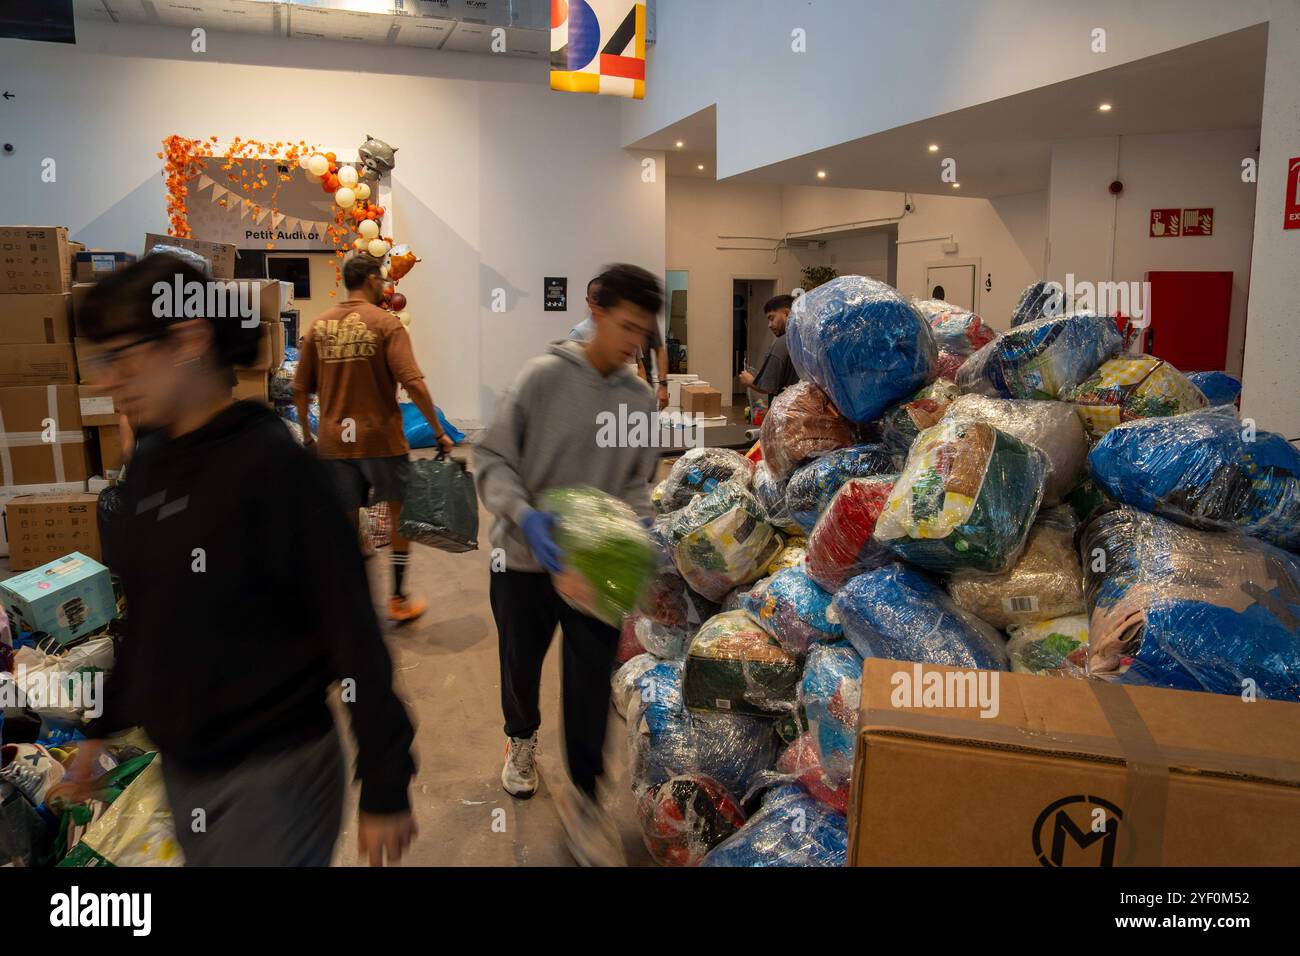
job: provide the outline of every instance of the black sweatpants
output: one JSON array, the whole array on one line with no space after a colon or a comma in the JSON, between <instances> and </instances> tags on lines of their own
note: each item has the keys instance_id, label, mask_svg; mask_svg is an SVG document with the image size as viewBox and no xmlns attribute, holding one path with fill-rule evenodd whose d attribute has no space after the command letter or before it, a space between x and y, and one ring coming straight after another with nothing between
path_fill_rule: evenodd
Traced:
<instances>
[{"instance_id":1,"label":"black sweatpants","mask_svg":"<svg viewBox=\"0 0 1300 956\"><path fill-rule=\"evenodd\" d=\"M572 783L594 798L596 782L603 772L603 749L609 709L610 683L620 631L570 607L556 591L548 574L501 570L491 574L490 600L498 632L502 704L507 736L527 738L540 727L539 694L543 662L558 623L562 630L562 710L566 759Z\"/></svg>"}]
</instances>

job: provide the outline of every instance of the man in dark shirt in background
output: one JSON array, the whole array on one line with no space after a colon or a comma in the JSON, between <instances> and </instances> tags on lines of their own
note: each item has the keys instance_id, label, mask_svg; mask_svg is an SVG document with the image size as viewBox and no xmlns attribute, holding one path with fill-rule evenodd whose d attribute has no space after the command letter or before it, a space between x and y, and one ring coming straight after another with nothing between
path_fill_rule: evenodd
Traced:
<instances>
[{"instance_id":1,"label":"man in dark shirt in background","mask_svg":"<svg viewBox=\"0 0 1300 956\"><path fill-rule=\"evenodd\" d=\"M747 369L738 377L745 387L769 396L773 399L789 387L800 380L789 354L788 346L784 337L793 299L791 295L778 295L769 300L764 307L769 328L775 336L757 373L752 375Z\"/></svg>"}]
</instances>

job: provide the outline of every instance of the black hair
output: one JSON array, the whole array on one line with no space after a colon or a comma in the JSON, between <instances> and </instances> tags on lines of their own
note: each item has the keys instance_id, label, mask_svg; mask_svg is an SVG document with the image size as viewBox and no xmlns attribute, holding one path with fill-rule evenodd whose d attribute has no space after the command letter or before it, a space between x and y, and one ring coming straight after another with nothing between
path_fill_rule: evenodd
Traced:
<instances>
[{"instance_id":1,"label":"black hair","mask_svg":"<svg viewBox=\"0 0 1300 956\"><path fill-rule=\"evenodd\" d=\"M195 316L186 314L182 302L176 302L160 316L156 307L161 298L154 288L160 284L166 285L170 296L178 283L183 290L198 282L206 291L209 278L195 266L175 255L159 253L149 255L127 268L108 275L89 291L77 314L77 327L93 342L102 342L119 335L149 336L162 334L174 323L198 317L204 318L213 326L214 356L219 365L227 368L252 362L257 358L260 334L257 326L245 327L240 316ZM209 295L204 294L205 311Z\"/></svg>"},{"instance_id":2,"label":"black hair","mask_svg":"<svg viewBox=\"0 0 1300 956\"><path fill-rule=\"evenodd\" d=\"M373 275L382 275L379 260L366 254L360 254L349 259L344 265L342 272L342 276L345 289L350 291L358 289Z\"/></svg>"},{"instance_id":3,"label":"black hair","mask_svg":"<svg viewBox=\"0 0 1300 956\"><path fill-rule=\"evenodd\" d=\"M599 287L600 277L598 276L588 281L586 288L586 296L591 299L593 286Z\"/></svg>"},{"instance_id":4,"label":"black hair","mask_svg":"<svg viewBox=\"0 0 1300 956\"><path fill-rule=\"evenodd\" d=\"M770 313L784 309L791 309L794 300L790 294L774 296L765 303L763 310L765 314Z\"/></svg>"},{"instance_id":5,"label":"black hair","mask_svg":"<svg viewBox=\"0 0 1300 956\"><path fill-rule=\"evenodd\" d=\"M656 315L663 307L663 291L659 280L645 269L629 264L614 264L607 267L594 281L599 284L594 299L597 306L608 309L622 302L627 302Z\"/></svg>"}]
</instances>

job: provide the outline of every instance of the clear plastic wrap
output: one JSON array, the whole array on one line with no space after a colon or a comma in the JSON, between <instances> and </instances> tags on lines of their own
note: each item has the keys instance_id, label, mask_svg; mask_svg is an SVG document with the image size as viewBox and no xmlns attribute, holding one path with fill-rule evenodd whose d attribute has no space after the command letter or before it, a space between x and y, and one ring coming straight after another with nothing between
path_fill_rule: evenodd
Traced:
<instances>
[{"instance_id":1,"label":"clear plastic wrap","mask_svg":"<svg viewBox=\"0 0 1300 956\"><path fill-rule=\"evenodd\" d=\"M819 764L832 788L847 790L854 761L860 701L863 659L850 643L841 641L815 646L810 650L799 690L799 705L806 718L809 735L817 754Z\"/></svg>"},{"instance_id":2,"label":"clear plastic wrap","mask_svg":"<svg viewBox=\"0 0 1300 956\"><path fill-rule=\"evenodd\" d=\"M662 866L687 867L700 865L708 851L738 831L745 823L744 812L734 796L715 780L703 774L687 774L677 776L651 787L641 794L636 806L645 845L652 858Z\"/></svg>"},{"instance_id":3,"label":"clear plastic wrap","mask_svg":"<svg viewBox=\"0 0 1300 956\"><path fill-rule=\"evenodd\" d=\"M818 519L840 487L851 478L896 474L902 462L884 444L860 444L832 451L801 466L791 475L786 487L786 503L789 514L804 534L812 531Z\"/></svg>"},{"instance_id":4,"label":"clear plastic wrap","mask_svg":"<svg viewBox=\"0 0 1300 956\"><path fill-rule=\"evenodd\" d=\"M881 412L935 377L937 350L928 323L894 287L864 276L839 276L796 298L785 333L794 365L803 381L811 381L827 392L845 417L863 423L880 419Z\"/></svg>"},{"instance_id":5,"label":"clear plastic wrap","mask_svg":"<svg viewBox=\"0 0 1300 956\"><path fill-rule=\"evenodd\" d=\"M683 662L673 661L657 664L637 680L638 693L630 698L628 713L630 776L636 793L678 775L699 773L714 778L736 796L747 794L753 781L774 765L778 743L772 720L728 713L690 713L685 708L682 694Z\"/></svg>"},{"instance_id":6,"label":"clear plastic wrap","mask_svg":"<svg viewBox=\"0 0 1300 956\"><path fill-rule=\"evenodd\" d=\"M550 488L539 497L540 509L558 516L553 538L562 552L564 564L587 584L583 594L557 583L557 589L578 609L614 627L621 627L624 617L633 611L654 570L655 561L650 540L638 517L628 505L606 493L590 487Z\"/></svg>"},{"instance_id":7,"label":"clear plastic wrap","mask_svg":"<svg viewBox=\"0 0 1300 956\"><path fill-rule=\"evenodd\" d=\"M1238 400L1241 390L1241 381L1221 371L1189 372L1186 377L1201 391L1211 406L1232 405Z\"/></svg>"},{"instance_id":8,"label":"clear plastic wrap","mask_svg":"<svg viewBox=\"0 0 1300 956\"><path fill-rule=\"evenodd\" d=\"M786 568L803 567L806 557L806 538L795 536L786 539L784 547L772 560L765 569L765 574L770 576Z\"/></svg>"},{"instance_id":9,"label":"clear plastic wrap","mask_svg":"<svg viewBox=\"0 0 1300 956\"><path fill-rule=\"evenodd\" d=\"M1300 451L1276 433L1250 430L1239 421L1232 405L1167 417L1133 421L1110 430L1089 454L1088 463L1093 481L1113 499L1193 527L1222 531L1236 530L1293 551L1300 550Z\"/></svg>"},{"instance_id":10,"label":"clear plastic wrap","mask_svg":"<svg viewBox=\"0 0 1300 956\"><path fill-rule=\"evenodd\" d=\"M959 371L957 381L962 391L1007 398L1055 400L1064 389L1072 388L1085 380L1104 362L1120 353L1124 341L1112 317L1077 314L1055 318L1048 318L1014 327L975 353Z\"/></svg>"},{"instance_id":11,"label":"clear plastic wrap","mask_svg":"<svg viewBox=\"0 0 1300 956\"><path fill-rule=\"evenodd\" d=\"M615 655L615 663L621 665L644 651L636 635L636 624L641 615L633 613L625 616L620 625L620 634Z\"/></svg>"},{"instance_id":12,"label":"clear plastic wrap","mask_svg":"<svg viewBox=\"0 0 1300 956\"><path fill-rule=\"evenodd\" d=\"M772 476L779 481L785 481L796 467L806 460L855 443L856 438L854 426L837 411L825 392L810 382L799 382L783 391L774 401L761 426L760 440L765 462Z\"/></svg>"},{"instance_id":13,"label":"clear plastic wrap","mask_svg":"<svg viewBox=\"0 0 1300 956\"><path fill-rule=\"evenodd\" d=\"M692 448L676 460L666 478L656 487L654 504L659 513L670 513L686 506L695 496L711 492L724 482L734 480L746 487L751 485L755 464L737 451L723 448Z\"/></svg>"},{"instance_id":14,"label":"clear plastic wrap","mask_svg":"<svg viewBox=\"0 0 1300 956\"><path fill-rule=\"evenodd\" d=\"M738 482L728 481L707 494L698 496L688 505L673 514L668 530L674 561L680 574L692 588L710 601L721 602L734 587L755 581L783 546L781 536L765 521L765 514L754 495Z\"/></svg>"},{"instance_id":15,"label":"clear plastic wrap","mask_svg":"<svg viewBox=\"0 0 1300 956\"><path fill-rule=\"evenodd\" d=\"M634 633L638 646L647 652L661 659L677 659L682 657L692 638L695 628L687 627L668 627L643 614L631 615L634 622Z\"/></svg>"},{"instance_id":16,"label":"clear plastic wrap","mask_svg":"<svg viewBox=\"0 0 1300 956\"><path fill-rule=\"evenodd\" d=\"M627 660L615 671L611 679L611 695L616 711L625 719L628 715L632 699L641 693L638 682L641 677L660 663L659 659L648 653L641 653Z\"/></svg>"},{"instance_id":17,"label":"clear plastic wrap","mask_svg":"<svg viewBox=\"0 0 1300 956\"><path fill-rule=\"evenodd\" d=\"M639 601L637 613L632 615L636 640L641 648L660 658L669 659L682 657L689 642L702 622L717 612L717 606L691 591L675 568L661 568L652 576Z\"/></svg>"},{"instance_id":18,"label":"clear plastic wrap","mask_svg":"<svg viewBox=\"0 0 1300 956\"><path fill-rule=\"evenodd\" d=\"M1129 683L1242 695L1249 689L1259 697L1300 702L1300 558L1247 535L1194 530L1131 507L1121 506L1099 514L1086 528L1082 540L1089 614L1088 675Z\"/></svg>"},{"instance_id":19,"label":"clear plastic wrap","mask_svg":"<svg viewBox=\"0 0 1300 956\"><path fill-rule=\"evenodd\" d=\"M892 564L853 578L833 599L848 641L861 656L1004 671L1009 667L1005 640L997 630L956 605L945 591L924 574L902 564Z\"/></svg>"},{"instance_id":20,"label":"clear plastic wrap","mask_svg":"<svg viewBox=\"0 0 1300 956\"><path fill-rule=\"evenodd\" d=\"M787 481L777 479L764 459L758 463L754 471L753 484L754 493L765 514L767 522L780 531L787 533L802 534L803 530L791 517L787 508L786 495Z\"/></svg>"},{"instance_id":21,"label":"clear plastic wrap","mask_svg":"<svg viewBox=\"0 0 1300 956\"><path fill-rule=\"evenodd\" d=\"M1013 672L1083 679L1087 677L1086 668L1089 635L1087 615L1070 615L1036 623L1012 627L1007 647Z\"/></svg>"},{"instance_id":22,"label":"clear plastic wrap","mask_svg":"<svg viewBox=\"0 0 1300 956\"><path fill-rule=\"evenodd\" d=\"M880 281L860 276L841 276L806 293L794 300L786 332L790 356L801 379L825 390L844 417L862 424L878 419L883 412L933 378L937 351L928 322L896 289Z\"/></svg>"},{"instance_id":23,"label":"clear plastic wrap","mask_svg":"<svg viewBox=\"0 0 1300 956\"><path fill-rule=\"evenodd\" d=\"M921 431L938 423L944 415L948 407L960 394L955 382L944 379L940 379L922 388L909 399L886 412L881 423L885 444L893 454L905 458L917 436Z\"/></svg>"},{"instance_id":24,"label":"clear plastic wrap","mask_svg":"<svg viewBox=\"0 0 1300 956\"><path fill-rule=\"evenodd\" d=\"M791 784L775 788L768 792L759 811L735 834L714 848L706 857L702 865L709 867L843 867L846 861L848 844L848 829L845 817L815 800L797 785Z\"/></svg>"},{"instance_id":25,"label":"clear plastic wrap","mask_svg":"<svg viewBox=\"0 0 1300 956\"><path fill-rule=\"evenodd\" d=\"M1064 308L1063 290L1048 282L1040 281L1027 286L1022 292L1014 309L1011 321L1012 328L1060 315Z\"/></svg>"},{"instance_id":26,"label":"clear plastic wrap","mask_svg":"<svg viewBox=\"0 0 1300 956\"><path fill-rule=\"evenodd\" d=\"M947 409L944 418L952 420L986 422L999 430L1039 449L1047 456L1048 466L1043 503L1051 506L1062 502L1085 477L1087 456L1089 448L1083 426L1070 406L1056 401L1002 399L972 394L958 397Z\"/></svg>"},{"instance_id":27,"label":"clear plastic wrap","mask_svg":"<svg viewBox=\"0 0 1300 956\"><path fill-rule=\"evenodd\" d=\"M833 784L822 763L810 733L803 733L782 751L777 760L776 768L778 779L795 781L816 800L840 814L847 814L850 795L847 780L837 786Z\"/></svg>"},{"instance_id":28,"label":"clear plastic wrap","mask_svg":"<svg viewBox=\"0 0 1300 956\"><path fill-rule=\"evenodd\" d=\"M938 351L934 373L940 378L955 380L957 373L971 355L996 338L996 332L985 324L978 315L941 300L913 300L913 305L920 310L930 326Z\"/></svg>"},{"instance_id":29,"label":"clear plastic wrap","mask_svg":"<svg viewBox=\"0 0 1300 956\"><path fill-rule=\"evenodd\" d=\"M920 434L875 526L874 539L911 563L946 574L965 569L993 573L1008 569L1018 556L1043 496L1048 457L1041 451L985 423L947 419Z\"/></svg>"},{"instance_id":30,"label":"clear plastic wrap","mask_svg":"<svg viewBox=\"0 0 1300 956\"><path fill-rule=\"evenodd\" d=\"M1063 390L1059 398L1074 405L1091 441L1096 441L1117 424L1138 419L1169 416L1206 407L1208 403L1204 395L1188 378L1167 362L1150 355L1116 357L1106 361L1087 379L1073 388Z\"/></svg>"},{"instance_id":31,"label":"clear plastic wrap","mask_svg":"<svg viewBox=\"0 0 1300 956\"><path fill-rule=\"evenodd\" d=\"M949 578L946 588L956 604L999 629L1084 613L1083 574L1074 540L1078 525L1074 512L1067 505L1041 510L1029 533L1024 550L1009 570L995 575L962 571Z\"/></svg>"},{"instance_id":32,"label":"clear plastic wrap","mask_svg":"<svg viewBox=\"0 0 1300 956\"><path fill-rule=\"evenodd\" d=\"M866 479L851 479L838 490L813 530L808 540L805 568L810 579L832 593L856 575L894 561L892 552L873 538L876 524L892 492L897 475L889 475Z\"/></svg>"},{"instance_id":33,"label":"clear plastic wrap","mask_svg":"<svg viewBox=\"0 0 1300 956\"><path fill-rule=\"evenodd\" d=\"M798 660L744 610L722 612L706 622L692 640L686 656L683 684L683 694L686 706L692 712L724 711L728 713L768 716L792 712L801 669Z\"/></svg>"},{"instance_id":34,"label":"clear plastic wrap","mask_svg":"<svg viewBox=\"0 0 1300 956\"><path fill-rule=\"evenodd\" d=\"M742 600L742 607L791 654L802 657L813 642L837 639L843 631L831 605L832 595L810 580L803 568L788 568L780 571L752 590Z\"/></svg>"}]
</instances>

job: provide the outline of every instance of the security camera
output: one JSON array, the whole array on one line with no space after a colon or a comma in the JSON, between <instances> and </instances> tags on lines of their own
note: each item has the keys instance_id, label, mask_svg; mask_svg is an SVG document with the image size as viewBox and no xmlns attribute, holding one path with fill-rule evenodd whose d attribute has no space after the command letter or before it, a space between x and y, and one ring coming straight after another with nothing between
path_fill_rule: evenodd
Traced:
<instances>
[{"instance_id":1,"label":"security camera","mask_svg":"<svg viewBox=\"0 0 1300 956\"><path fill-rule=\"evenodd\" d=\"M12 154L15 149L14 145L11 143L3 143L3 149L4 153L8 154Z\"/></svg>"},{"instance_id":2,"label":"security camera","mask_svg":"<svg viewBox=\"0 0 1300 956\"><path fill-rule=\"evenodd\" d=\"M905 213L911 213L914 209L913 203L907 202L904 207Z\"/></svg>"}]
</instances>

